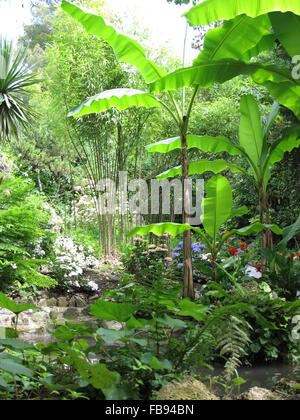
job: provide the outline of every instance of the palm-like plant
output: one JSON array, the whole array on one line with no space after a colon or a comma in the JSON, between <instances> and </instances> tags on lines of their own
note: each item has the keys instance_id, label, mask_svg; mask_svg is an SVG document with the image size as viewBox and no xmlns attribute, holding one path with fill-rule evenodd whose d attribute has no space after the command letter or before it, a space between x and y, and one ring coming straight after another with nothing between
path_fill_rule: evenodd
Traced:
<instances>
[{"instance_id":1,"label":"palm-like plant","mask_svg":"<svg viewBox=\"0 0 300 420\"><path fill-rule=\"evenodd\" d=\"M26 50L22 49L14 51L12 42L4 39L0 36L0 141L7 140L13 136L17 136L21 127L25 127L29 124L33 117L37 115L27 101L28 93L28 88L38 82L35 75L29 72L25 62Z\"/></svg>"}]
</instances>

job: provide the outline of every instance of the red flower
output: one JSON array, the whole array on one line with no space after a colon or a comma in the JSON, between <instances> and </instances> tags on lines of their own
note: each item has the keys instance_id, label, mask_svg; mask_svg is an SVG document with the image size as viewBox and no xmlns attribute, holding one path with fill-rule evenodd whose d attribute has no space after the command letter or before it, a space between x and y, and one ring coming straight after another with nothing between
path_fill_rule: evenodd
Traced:
<instances>
[{"instance_id":1,"label":"red flower","mask_svg":"<svg viewBox=\"0 0 300 420\"><path fill-rule=\"evenodd\" d=\"M240 249L245 250L248 246L249 245L245 242L241 242L240 247Z\"/></svg>"},{"instance_id":2,"label":"red flower","mask_svg":"<svg viewBox=\"0 0 300 420\"><path fill-rule=\"evenodd\" d=\"M256 270L261 272L262 266L261 265L257 265L255 266Z\"/></svg>"},{"instance_id":3,"label":"red flower","mask_svg":"<svg viewBox=\"0 0 300 420\"><path fill-rule=\"evenodd\" d=\"M300 258L300 253L296 253L296 256L299 260Z\"/></svg>"},{"instance_id":4,"label":"red flower","mask_svg":"<svg viewBox=\"0 0 300 420\"><path fill-rule=\"evenodd\" d=\"M230 254L235 256L238 255L238 249L231 247L229 247L229 252Z\"/></svg>"}]
</instances>

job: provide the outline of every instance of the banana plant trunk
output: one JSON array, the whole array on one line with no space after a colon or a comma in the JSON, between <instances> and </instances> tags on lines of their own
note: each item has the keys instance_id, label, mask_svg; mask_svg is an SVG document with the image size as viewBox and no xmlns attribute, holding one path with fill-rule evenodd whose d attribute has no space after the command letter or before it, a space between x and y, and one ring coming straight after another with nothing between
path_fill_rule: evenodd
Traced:
<instances>
[{"instance_id":1,"label":"banana plant trunk","mask_svg":"<svg viewBox=\"0 0 300 420\"><path fill-rule=\"evenodd\" d=\"M192 261L191 238L191 231L184 231L183 238L183 284L184 288L183 293L184 297L194 298L194 287L193 276ZM182 159L182 207L183 223L188 223L190 215L188 211L191 207L189 191L185 186L185 182L189 177L189 159L187 147L187 142L186 135L185 133L181 135Z\"/></svg>"},{"instance_id":2,"label":"banana plant trunk","mask_svg":"<svg viewBox=\"0 0 300 420\"><path fill-rule=\"evenodd\" d=\"M266 222L267 224L271 224L270 213L270 208L269 197L268 193L266 193L265 202L265 212ZM274 249L274 245L272 232L269 228L266 233L266 237L267 247L273 251Z\"/></svg>"},{"instance_id":3,"label":"banana plant trunk","mask_svg":"<svg viewBox=\"0 0 300 420\"><path fill-rule=\"evenodd\" d=\"M261 224L270 223L269 206L267 193L265 193L262 185L260 185L259 192L259 204L260 222ZM273 249L273 240L272 233L270 229L266 229L268 230L263 230L260 235L260 243L261 249L267 248L272 249ZM267 266L267 262L266 258L262 255L262 265L266 270Z\"/></svg>"}]
</instances>

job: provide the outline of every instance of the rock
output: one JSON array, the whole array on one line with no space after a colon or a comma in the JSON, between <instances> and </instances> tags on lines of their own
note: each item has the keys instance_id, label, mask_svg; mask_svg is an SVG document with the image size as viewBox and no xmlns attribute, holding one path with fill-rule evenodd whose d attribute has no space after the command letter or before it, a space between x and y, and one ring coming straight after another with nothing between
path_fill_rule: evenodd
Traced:
<instances>
[{"instance_id":1,"label":"rock","mask_svg":"<svg viewBox=\"0 0 300 420\"><path fill-rule=\"evenodd\" d=\"M285 378L281 378L276 384L272 390L282 392L293 395L297 394L300 395L300 384L299 384L296 382Z\"/></svg>"},{"instance_id":2,"label":"rock","mask_svg":"<svg viewBox=\"0 0 300 420\"><path fill-rule=\"evenodd\" d=\"M52 299L47 299L47 305L45 305L49 307L53 307L57 306L57 300L54 298L50 298Z\"/></svg>"},{"instance_id":3,"label":"rock","mask_svg":"<svg viewBox=\"0 0 300 420\"><path fill-rule=\"evenodd\" d=\"M97 295L90 297L89 300L89 304L93 304L98 300L99 300L100 297Z\"/></svg>"},{"instance_id":4,"label":"rock","mask_svg":"<svg viewBox=\"0 0 300 420\"><path fill-rule=\"evenodd\" d=\"M88 317L92 316L91 312L90 311L90 306L87 306L83 308L81 313L82 313L83 316L87 316Z\"/></svg>"},{"instance_id":5,"label":"rock","mask_svg":"<svg viewBox=\"0 0 300 420\"><path fill-rule=\"evenodd\" d=\"M69 320L76 320L80 318L80 310L76 309L78 308L71 307L67 309L63 314L64 319Z\"/></svg>"},{"instance_id":6,"label":"rock","mask_svg":"<svg viewBox=\"0 0 300 420\"><path fill-rule=\"evenodd\" d=\"M44 326L46 323L48 319L48 314L45 312L36 312L30 317L31 321L39 325L40 326Z\"/></svg>"},{"instance_id":7,"label":"rock","mask_svg":"<svg viewBox=\"0 0 300 420\"><path fill-rule=\"evenodd\" d=\"M195 379L191 378L192 379L187 379L180 383L176 381L169 383L161 388L158 392L156 396L156 400L219 400L219 398L209 391L205 385L201 382Z\"/></svg>"},{"instance_id":8,"label":"rock","mask_svg":"<svg viewBox=\"0 0 300 420\"><path fill-rule=\"evenodd\" d=\"M253 387L246 392L242 394L238 397L238 399L245 400L282 400L281 396L267 389L257 387Z\"/></svg>"},{"instance_id":9,"label":"rock","mask_svg":"<svg viewBox=\"0 0 300 420\"><path fill-rule=\"evenodd\" d=\"M58 307L68 307L68 302L66 298L64 297L60 297L57 299L57 303Z\"/></svg>"},{"instance_id":10,"label":"rock","mask_svg":"<svg viewBox=\"0 0 300 420\"><path fill-rule=\"evenodd\" d=\"M40 307L47 307L47 299L43 298L44 299L39 300L38 305Z\"/></svg>"},{"instance_id":11,"label":"rock","mask_svg":"<svg viewBox=\"0 0 300 420\"><path fill-rule=\"evenodd\" d=\"M52 310L51 312L50 310L49 316L51 320L57 320L59 313L57 310Z\"/></svg>"},{"instance_id":12,"label":"rock","mask_svg":"<svg viewBox=\"0 0 300 420\"><path fill-rule=\"evenodd\" d=\"M81 295L76 295L75 298L76 307L83 308L87 305L87 301L85 297Z\"/></svg>"},{"instance_id":13,"label":"rock","mask_svg":"<svg viewBox=\"0 0 300 420\"><path fill-rule=\"evenodd\" d=\"M123 329L125 325L125 323L121 323L114 321L103 321L103 328L109 329L116 330L118 331Z\"/></svg>"},{"instance_id":14,"label":"rock","mask_svg":"<svg viewBox=\"0 0 300 420\"><path fill-rule=\"evenodd\" d=\"M73 295L69 301L69 306L72 307L76 307L76 297L74 296Z\"/></svg>"}]
</instances>

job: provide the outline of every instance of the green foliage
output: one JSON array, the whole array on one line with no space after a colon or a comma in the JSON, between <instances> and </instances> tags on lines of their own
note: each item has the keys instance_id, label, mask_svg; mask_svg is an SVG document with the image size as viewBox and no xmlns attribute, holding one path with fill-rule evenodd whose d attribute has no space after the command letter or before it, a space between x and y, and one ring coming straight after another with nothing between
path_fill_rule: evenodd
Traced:
<instances>
[{"instance_id":1,"label":"green foliage","mask_svg":"<svg viewBox=\"0 0 300 420\"><path fill-rule=\"evenodd\" d=\"M297 15L300 15L300 7L297 0L254 0L250 2L246 2L243 0L230 0L225 4L220 0L207 0L195 6L188 11L185 15L192 26L205 25L221 19L231 19L239 15L245 14L252 17L260 16L273 11L280 11L283 13L291 11Z\"/></svg>"},{"instance_id":2,"label":"green foliage","mask_svg":"<svg viewBox=\"0 0 300 420\"><path fill-rule=\"evenodd\" d=\"M106 111L111 108L116 108L121 111L128 108L133 107L140 107L151 108L160 106L159 102L149 93L133 89L113 89L108 91L103 92L88 99L77 107L69 112L69 116L80 117L92 113L98 113Z\"/></svg>"},{"instance_id":3,"label":"green foliage","mask_svg":"<svg viewBox=\"0 0 300 420\"><path fill-rule=\"evenodd\" d=\"M28 287L32 286L49 287L57 283L48 277L39 273L40 266L46 261L35 259L32 255L32 247L41 237L50 235L50 232L45 232L49 218L47 211L43 207L43 201L32 194L33 184L20 178L6 177L0 185L0 230L1 234L0 247L0 269L1 289L5 290L9 284L22 284Z\"/></svg>"},{"instance_id":4,"label":"green foliage","mask_svg":"<svg viewBox=\"0 0 300 420\"><path fill-rule=\"evenodd\" d=\"M172 91L189 86L205 88L212 86L215 83L223 83L239 75L244 74L251 76L255 83L265 87L269 90L272 96L281 104L292 110L298 118L300 115L300 109L295 97L300 97L300 86L298 81L293 78L290 71L285 69L274 66L258 64L226 59L226 60L207 62L194 66L178 70L150 84L150 93L159 92Z\"/></svg>"},{"instance_id":5,"label":"green foliage","mask_svg":"<svg viewBox=\"0 0 300 420\"><path fill-rule=\"evenodd\" d=\"M241 15L230 21L225 21L221 27L211 30L206 34L204 42L204 49L192 64L197 65L203 62L216 61L231 58L237 60L244 59L244 55L251 50L257 45L264 35L266 35L271 26L268 16L264 15L254 18L245 15Z\"/></svg>"},{"instance_id":6,"label":"green foliage","mask_svg":"<svg viewBox=\"0 0 300 420\"><path fill-rule=\"evenodd\" d=\"M161 68L151 61L146 58L145 53L139 44L135 41L123 35L117 34L115 30L110 26L107 25L102 17L89 13L85 13L82 9L71 3L65 0L63 0L62 5L63 9L82 24L88 33L103 38L113 49L115 54L118 58L118 60L135 66L141 73L147 83L157 79L157 78L162 77L165 73Z\"/></svg>"},{"instance_id":7,"label":"green foliage","mask_svg":"<svg viewBox=\"0 0 300 420\"><path fill-rule=\"evenodd\" d=\"M0 55L1 59L0 64L0 140L7 140L18 135L21 127L27 127L32 119L36 114L24 98L28 93L28 88L38 82L35 75L29 73L25 63L25 57L26 53L23 48L14 52L13 47L13 43L2 38L2 35L0 38Z\"/></svg>"},{"instance_id":8,"label":"green foliage","mask_svg":"<svg viewBox=\"0 0 300 420\"><path fill-rule=\"evenodd\" d=\"M247 354L245 349L248 347L251 342L249 336L251 327L248 322L243 319L240 319L232 315L227 318L223 323L219 333L217 337L217 348L220 352L220 356L227 356L228 358L225 365L225 370L224 374L227 381L230 381L231 377L234 375L238 368L241 364L241 358Z\"/></svg>"},{"instance_id":9,"label":"green foliage","mask_svg":"<svg viewBox=\"0 0 300 420\"><path fill-rule=\"evenodd\" d=\"M35 305L27 304L18 304L13 301L7 297L1 292L0 293L0 307L8 310L12 312L17 315L24 311L26 311L30 309L39 310Z\"/></svg>"},{"instance_id":10,"label":"green foliage","mask_svg":"<svg viewBox=\"0 0 300 420\"><path fill-rule=\"evenodd\" d=\"M284 298L288 301L295 301L297 298L297 294L300 289L300 272L299 253L289 252L283 252L279 253L277 250L273 251L264 248L263 252L269 264L270 270L265 273L266 278L273 290L277 292L280 297Z\"/></svg>"}]
</instances>

